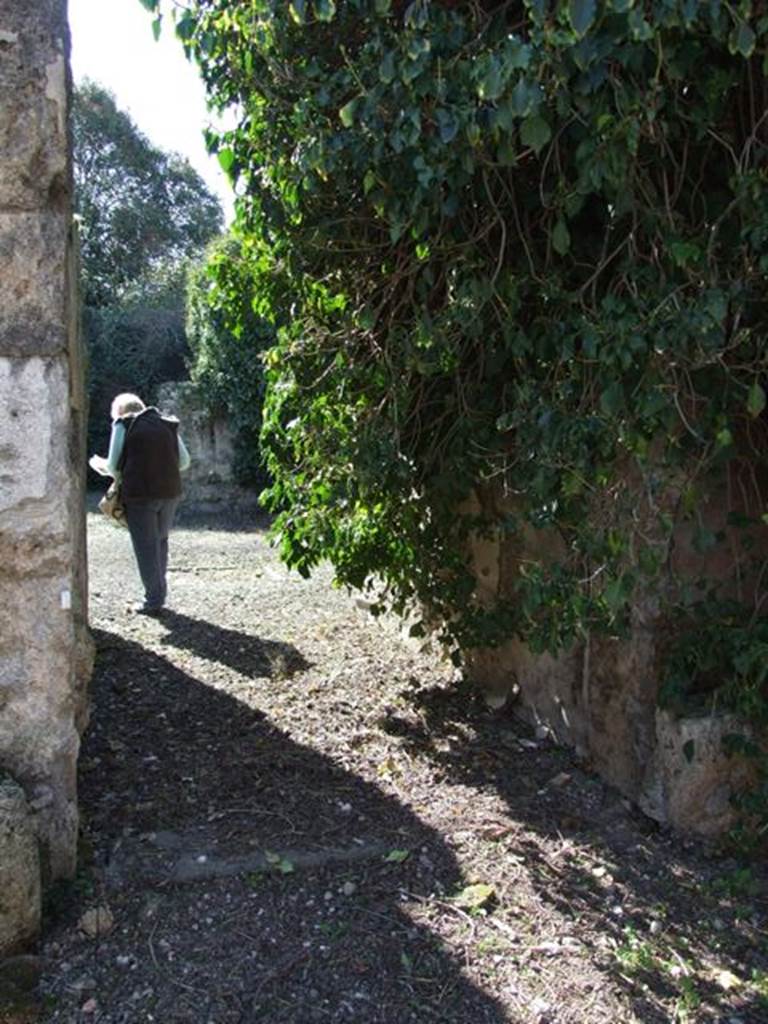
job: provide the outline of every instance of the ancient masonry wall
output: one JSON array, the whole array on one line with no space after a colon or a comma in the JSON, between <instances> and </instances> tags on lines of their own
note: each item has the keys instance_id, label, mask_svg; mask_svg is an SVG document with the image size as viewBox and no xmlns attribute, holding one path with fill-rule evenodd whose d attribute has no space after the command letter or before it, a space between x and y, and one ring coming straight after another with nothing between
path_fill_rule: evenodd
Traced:
<instances>
[{"instance_id":1,"label":"ancient masonry wall","mask_svg":"<svg viewBox=\"0 0 768 1024\"><path fill-rule=\"evenodd\" d=\"M659 612L656 588L635 599L628 633L619 637L589 636L556 657L533 652L517 639L491 649L478 649L470 653L468 671L494 708L516 699L516 712L536 727L538 733L574 749L587 764L652 818L689 834L716 835L729 830L737 820L732 798L751 784L755 765L746 758L727 755L722 740L729 734L749 735L763 743L766 737L755 735L750 724L714 708L680 718L658 707L660 666L669 631ZM544 565L563 556L562 539L554 531L529 529L522 538L510 537L501 529L472 538L470 551L479 601L491 607L499 595L514 601L514 585L523 559ZM733 570L731 562L697 555L683 527L675 535L672 573L676 579L695 580L702 577L725 584ZM721 485L711 481L708 494L700 496L699 513L713 532L726 529L729 506ZM501 521L516 511L514 497L484 494L466 509ZM755 538L755 551L767 552L765 531ZM757 519L762 503L756 511L746 507L737 509ZM653 536L650 522L644 535ZM657 589L671 584L672 576Z\"/></svg>"},{"instance_id":2,"label":"ancient masonry wall","mask_svg":"<svg viewBox=\"0 0 768 1024\"><path fill-rule=\"evenodd\" d=\"M77 317L75 247L72 231L72 182L68 126L69 78L66 0L0 0L0 779L6 787L0 809L13 808L14 819L0 819L0 836L11 836L11 849L30 852L22 833L34 836L43 882L74 874L77 838L76 760L87 706L85 689L92 659L87 623L84 493L85 396ZM14 942L11 912L0 898L0 955ZM15 869L6 858L3 877ZM34 914L26 927L34 931Z\"/></svg>"},{"instance_id":3,"label":"ancient masonry wall","mask_svg":"<svg viewBox=\"0 0 768 1024\"><path fill-rule=\"evenodd\" d=\"M162 412L177 416L180 421L180 433L192 458L191 466L183 475L184 498L180 511L182 518L185 513L219 514L232 516L253 514L258 508L258 491L239 486L233 473L235 437L224 417L214 415L206 408L193 384L189 382L167 382L158 390L157 403Z\"/></svg>"}]
</instances>

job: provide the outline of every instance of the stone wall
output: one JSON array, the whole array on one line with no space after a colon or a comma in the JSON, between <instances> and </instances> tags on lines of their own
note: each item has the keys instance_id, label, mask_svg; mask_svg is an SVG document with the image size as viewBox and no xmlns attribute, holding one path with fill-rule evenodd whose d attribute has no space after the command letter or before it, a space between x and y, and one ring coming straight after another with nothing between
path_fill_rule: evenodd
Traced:
<instances>
[{"instance_id":1,"label":"stone wall","mask_svg":"<svg viewBox=\"0 0 768 1024\"><path fill-rule=\"evenodd\" d=\"M41 879L39 849L31 810L24 791L12 779L0 777L0 889L0 955L23 947L36 938L40 926L41 910Z\"/></svg>"},{"instance_id":2,"label":"stone wall","mask_svg":"<svg viewBox=\"0 0 768 1024\"><path fill-rule=\"evenodd\" d=\"M162 412L174 415L180 420L180 433L193 461L183 476L184 498L180 513L183 518L185 512L208 514L247 515L258 510L258 492L239 486L233 474L234 451L234 437L225 419L211 414L201 401L193 385L188 382L170 382L160 386L157 403Z\"/></svg>"},{"instance_id":3,"label":"stone wall","mask_svg":"<svg viewBox=\"0 0 768 1024\"><path fill-rule=\"evenodd\" d=\"M595 770L654 819L689 832L718 835L736 822L731 797L749 783L753 769L746 759L725 756L722 739L730 733L751 734L748 724L723 713L677 717L658 708L660 669L669 635L659 611L658 593L650 592L636 599L627 636L590 636L557 656L535 653L517 639L496 648L471 652L468 673L485 692L491 706L499 707L507 700L517 699L519 712L542 733L571 748ZM562 539L552 531L530 529L523 538L508 539L501 530L476 537L470 547L479 601L489 606L499 597L511 598L521 559L545 564L563 555ZM737 545L727 546L726 556L704 558L693 548L690 528L684 523L674 535L669 557L670 579L658 586L672 585L672 577L683 580L704 577L725 583L734 574ZM727 533L728 500L715 485L698 510L704 523L713 531ZM515 509L497 494L475 497L465 512L501 520ZM766 529L753 537L756 549L768 554ZM739 510L758 518L762 503L759 508ZM652 536L653 524L649 517L644 536ZM748 586L745 573L741 585Z\"/></svg>"},{"instance_id":4,"label":"stone wall","mask_svg":"<svg viewBox=\"0 0 768 1024\"><path fill-rule=\"evenodd\" d=\"M73 236L70 149L68 133L69 45L65 0L0 0L0 365L0 623L0 769L18 784L26 802L17 831L5 823L3 833L13 834L15 851L27 849L22 838L30 822L39 847L43 880L70 877L75 871L78 827L76 772L79 738L87 716L86 686L92 658L87 622L84 492L85 396L76 303L76 241Z\"/></svg>"}]
</instances>

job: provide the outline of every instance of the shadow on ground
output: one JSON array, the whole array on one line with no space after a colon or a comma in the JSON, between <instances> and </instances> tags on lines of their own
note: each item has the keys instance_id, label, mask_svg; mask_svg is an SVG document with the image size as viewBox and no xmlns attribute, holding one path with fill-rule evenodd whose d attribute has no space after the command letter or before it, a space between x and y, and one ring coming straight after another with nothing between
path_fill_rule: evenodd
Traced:
<instances>
[{"instance_id":1,"label":"shadow on ground","mask_svg":"<svg viewBox=\"0 0 768 1024\"><path fill-rule=\"evenodd\" d=\"M161 641L162 646L173 647L228 667L249 678L271 677L284 678L308 669L311 665L292 644L252 636L242 631L219 626L214 623L167 609L162 615L162 624L167 631Z\"/></svg>"},{"instance_id":2,"label":"shadow on ground","mask_svg":"<svg viewBox=\"0 0 768 1024\"><path fill-rule=\"evenodd\" d=\"M47 976L48 1021L79 1021L78 1009L90 995L104 1024L133 1024L140 1020L228 1024L332 1022L478 1024L512 1021L498 1002L464 977L461 950L445 948L434 934L412 920L408 909L421 898L456 891L463 883L456 860L443 838L390 796L279 730L263 715L132 641L99 629L92 717L81 760L81 804L87 816L84 833L91 844L90 899L109 903L117 926L88 949L86 942L67 951L68 970ZM171 848L204 858L224 858L233 851L268 850L274 870L177 886L145 872L159 834L174 836ZM169 643L199 651L231 642L233 631L218 630L177 614L169 618ZM297 869L283 851L314 852L356 848L379 851L358 862ZM270 659L251 652L252 662L260 667ZM88 989L72 984L85 973ZM144 867L131 877L131 863Z\"/></svg>"},{"instance_id":3,"label":"shadow on ground","mask_svg":"<svg viewBox=\"0 0 768 1024\"><path fill-rule=\"evenodd\" d=\"M380 723L385 732L397 736L414 757L428 761L450 782L483 790L491 787L501 796L517 829L499 833L498 856L524 857L526 873L541 903L553 907L565 922L591 922L603 948L594 948L595 956L628 992L636 1020L656 1024L674 1021L720 1021L724 1024L764 1024L768 1019L768 884L764 860L736 858L726 847L693 836L687 840L664 829L622 800L619 794L573 762L570 753L547 742L534 742L527 726L508 712L492 713L468 683L402 692L404 712L390 711Z\"/></svg>"}]
</instances>

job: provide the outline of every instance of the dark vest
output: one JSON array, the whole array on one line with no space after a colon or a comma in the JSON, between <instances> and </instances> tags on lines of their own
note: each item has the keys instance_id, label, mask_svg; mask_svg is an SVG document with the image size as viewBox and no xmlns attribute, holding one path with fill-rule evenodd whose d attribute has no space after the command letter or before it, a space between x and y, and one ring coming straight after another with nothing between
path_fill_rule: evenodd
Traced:
<instances>
[{"instance_id":1,"label":"dark vest","mask_svg":"<svg viewBox=\"0 0 768 1024\"><path fill-rule=\"evenodd\" d=\"M121 466L122 483L120 488L125 501L137 500L168 499L180 496L182 491L179 467L178 439L178 421L162 417L156 408L151 407L138 414L120 418L126 430Z\"/></svg>"}]
</instances>

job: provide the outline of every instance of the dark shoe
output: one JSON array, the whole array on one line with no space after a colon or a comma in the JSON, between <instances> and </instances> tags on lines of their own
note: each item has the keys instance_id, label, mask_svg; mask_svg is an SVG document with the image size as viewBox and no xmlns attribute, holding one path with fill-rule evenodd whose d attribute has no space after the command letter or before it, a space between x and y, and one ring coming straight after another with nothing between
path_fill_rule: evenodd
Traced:
<instances>
[{"instance_id":1,"label":"dark shoe","mask_svg":"<svg viewBox=\"0 0 768 1024\"><path fill-rule=\"evenodd\" d=\"M162 613L163 609L161 605L156 607L146 605L142 603L137 603L131 606L130 610L135 614L143 615L151 617L159 617Z\"/></svg>"}]
</instances>

